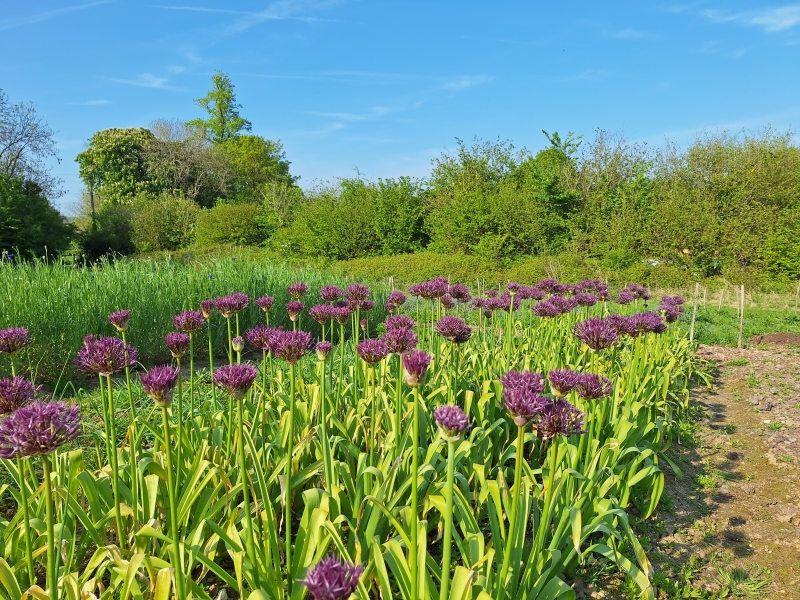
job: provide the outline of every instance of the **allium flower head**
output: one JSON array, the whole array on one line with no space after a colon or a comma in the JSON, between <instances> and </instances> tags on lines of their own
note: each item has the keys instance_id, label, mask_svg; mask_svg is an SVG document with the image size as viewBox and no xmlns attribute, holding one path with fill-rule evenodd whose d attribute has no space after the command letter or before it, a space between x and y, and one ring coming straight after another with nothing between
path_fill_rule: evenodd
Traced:
<instances>
[{"instance_id":1,"label":"allium flower head","mask_svg":"<svg viewBox=\"0 0 800 600\"><path fill-rule=\"evenodd\" d=\"M365 361L368 365L373 366L385 358L388 354L387 344L381 339L365 339L356 346L357 352L361 359Z\"/></svg>"},{"instance_id":2,"label":"allium flower head","mask_svg":"<svg viewBox=\"0 0 800 600\"><path fill-rule=\"evenodd\" d=\"M499 291L495 289L486 289L484 293L486 297L491 298L495 298L499 295Z\"/></svg>"},{"instance_id":3,"label":"allium flower head","mask_svg":"<svg viewBox=\"0 0 800 600\"><path fill-rule=\"evenodd\" d=\"M578 306L582 306L587 307L593 306L597 303L598 299L594 294L586 292L582 292L577 294L573 297Z\"/></svg>"},{"instance_id":4,"label":"allium flower head","mask_svg":"<svg viewBox=\"0 0 800 600\"><path fill-rule=\"evenodd\" d=\"M370 291L369 287L365 285L355 283L348 286L345 292L345 295L348 300L359 304L368 298Z\"/></svg>"},{"instance_id":5,"label":"allium flower head","mask_svg":"<svg viewBox=\"0 0 800 600\"><path fill-rule=\"evenodd\" d=\"M445 277L435 277L428 282L428 291L431 298L440 298L447 294L449 290L449 280Z\"/></svg>"},{"instance_id":6,"label":"allium flower head","mask_svg":"<svg viewBox=\"0 0 800 600\"><path fill-rule=\"evenodd\" d=\"M583 374L570 370L553 370L548 375L551 390L554 396L559 397L565 396L579 384Z\"/></svg>"},{"instance_id":7,"label":"allium flower head","mask_svg":"<svg viewBox=\"0 0 800 600\"><path fill-rule=\"evenodd\" d=\"M529 371L519 372L511 370L500 379L503 384L503 405L516 424L521 427L532 421L548 401L540 395L544 387L544 378L541 374Z\"/></svg>"},{"instance_id":8,"label":"allium flower head","mask_svg":"<svg viewBox=\"0 0 800 600\"><path fill-rule=\"evenodd\" d=\"M427 353L421 350L413 350L402 355L402 361L406 383L411 387L418 387L424 384L426 379L427 370L431 360L431 356Z\"/></svg>"},{"instance_id":9,"label":"allium flower head","mask_svg":"<svg viewBox=\"0 0 800 600\"><path fill-rule=\"evenodd\" d=\"M415 348L418 342L418 338L414 331L410 329L394 328L388 330L381 338L385 343L390 354L402 354Z\"/></svg>"},{"instance_id":10,"label":"allium flower head","mask_svg":"<svg viewBox=\"0 0 800 600\"><path fill-rule=\"evenodd\" d=\"M452 309L456 304L455 300L448 294L446 294L440 298L440 302L445 309Z\"/></svg>"},{"instance_id":11,"label":"allium flower head","mask_svg":"<svg viewBox=\"0 0 800 600\"><path fill-rule=\"evenodd\" d=\"M547 404L541 412L536 423L536 428L542 439L554 439L557 435L568 436L587 433L583 430L585 414L570 403L562 398L558 398L553 402Z\"/></svg>"},{"instance_id":12,"label":"allium flower head","mask_svg":"<svg viewBox=\"0 0 800 600\"><path fill-rule=\"evenodd\" d=\"M238 292L216 299L215 303L218 310L225 318L230 318L231 316L247 307L249 303L249 296Z\"/></svg>"},{"instance_id":13,"label":"allium flower head","mask_svg":"<svg viewBox=\"0 0 800 600\"><path fill-rule=\"evenodd\" d=\"M360 310L366 312L367 312L371 310L375 307L375 303L371 300L368 299L363 301L360 304Z\"/></svg>"},{"instance_id":14,"label":"allium flower head","mask_svg":"<svg viewBox=\"0 0 800 600\"><path fill-rule=\"evenodd\" d=\"M677 321L680 317L680 313L678 309L684 307L677 305L663 305L659 307L659 311L663 316L667 323L673 323Z\"/></svg>"},{"instance_id":15,"label":"allium flower head","mask_svg":"<svg viewBox=\"0 0 800 600\"><path fill-rule=\"evenodd\" d=\"M411 296L416 297L423 297L423 284L422 283L418 284L414 284L409 287L408 291Z\"/></svg>"},{"instance_id":16,"label":"allium flower head","mask_svg":"<svg viewBox=\"0 0 800 600\"><path fill-rule=\"evenodd\" d=\"M481 297L477 297L473 299L471 303L473 308L479 309L483 309L485 305L485 299Z\"/></svg>"},{"instance_id":17,"label":"allium flower head","mask_svg":"<svg viewBox=\"0 0 800 600\"><path fill-rule=\"evenodd\" d=\"M637 313L631 317L632 321L635 325L635 329L638 334L649 333L655 333L659 334L667 331L667 327L661 315L647 311L648 312Z\"/></svg>"},{"instance_id":18,"label":"allium flower head","mask_svg":"<svg viewBox=\"0 0 800 600\"><path fill-rule=\"evenodd\" d=\"M241 336L236 336L232 338L231 343L233 350L240 353L244 350L245 344L245 339Z\"/></svg>"},{"instance_id":19,"label":"allium flower head","mask_svg":"<svg viewBox=\"0 0 800 600\"><path fill-rule=\"evenodd\" d=\"M534 315L541 318L553 318L559 316L561 313L560 309L548 300L547 300L536 303L531 309Z\"/></svg>"},{"instance_id":20,"label":"allium flower head","mask_svg":"<svg viewBox=\"0 0 800 600\"><path fill-rule=\"evenodd\" d=\"M452 315L448 315L441 318L435 325L435 332L451 342L459 344L464 343L470 339L473 330L461 319Z\"/></svg>"},{"instance_id":21,"label":"allium flower head","mask_svg":"<svg viewBox=\"0 0 800 600\"><path fill-rule=\"evenodd\" d=\"M503 309L504 303L503 298L490 297L485 300L484 304L484 308L491 313L492 312Z\"/></svg>"},{"instance_id":22,"label":"allium flower head","mask_svg":"<svg viewBox=\"0 0 800 600\"><path fill-rule=\"evenodd\" d=\"M187 310L173 317L173 325L178 329L187 333L193 332L204 326L206 322L203 313L199 311Z\"/></svg>"},{"instance_id":23,"label":"allium flower head","mask_svg":"<svg viewBox=\"0 0 800 600\"><path fill-rule=\"evenodd\" d=\"M316 344L315 350L318 360L322 361L326 361L330 355L332 348L332 344L327 341L321 341Z\"/></svg>"},{"instance_id":24,"label":"allium flower head","mask_svg":"<svg viewBox=\"0 0 800 600\"><path fill-rule=\"evenodd\" d=\"M366 331L367 329L367 325L368 323L366 318L362 318L360 321L360 327L362 331Z\"/></svg>"},{"instance_id":25,"label":"allium flower head","mask_svg":"<svg viewBox=\"0 0 800 600\"><path fill-rule=\"evenodd\" d=\"M519 291L521 287L519 283L515 282L509 282L506 284L506 288L512 295L516 295Z\"/></svg>"},{"instance_id":26,"label":"allium flower head","mask_svg":"<svg viewBox=\"0 0 800 600\"><path fill-rule=\"evenodd\" d=\"M66 443L77 438L80 425L80 411L77 405L68 406L63 402L35 402L19 408L15 412L0 423L0 458L14 458L50 454Z\"/></svg>"},{"instance_id":27,"label":"allium flower head","mask_svg":"<svg viewBox=\"0 0 800 600\"><path fill-rule=\"evenodd\" d=\"M304 305L298 300L293 300L286 304L286 309L291 321L297 321L301 312L305 309Z\"/></svg>"},{"instance_id":28,"label":"allium flower head","mask_svg":"<svg viewBox=\"0 0 800 600\"><path fill-rule=\"evenodd\" d=\"M312 345L312 337L309 332L299 331L280 331L274 337L272 345L272 354L290 364L296 364L305 354Z\"/></svg>"},{"instance_id":29,"label":"allium flower head","mask_svg":"<svg viewBox=\"0 0 800 600\"><path fill-rule=\"evenodd\" d=\"M507 291L502 293L498 299L500 303L499 305L501 309L507 312L517 311L521 306L522 302L521 298L515 293Z\"/></svg>"},{"instance_id":30,"label":"allium flower head","mask_svg":"<svg viewBox=\"0 0 800 600\"><path fill-rule=\"evenodd\" d=\"M156 405L161 407L170 405L172 401L175 388L177 384L180 370L167 365L152 367L147 373L143 373L140 378L141 383L146 393L153 401Z\"/></svg>"},{"instance_id":31,"label":"allium flower head","mask_svg":"<svg viewBox=\"0 0 800 600\"><path fill-rule=\"evenodd\" d=\"M250 364L244 363L242 364L226 365L215 370L213 377L214 383L217 387L223 390L235 399L243 399L252 385L258 373L256 367Z\"/></svg>"},{"instance_id":32,"label":"allium flower head","mask_svg":"<svg viewBox=\"0 0 800 600\"><path fill-rule=\"evenodd\" d=\"M649 300L651 297L646 288L638 284L634 283L628 283L627 288L632 295L636 299Z\"/></svg>"},{"instance_id":33,"label":"allium flower head","mask_svg":"<svg viewBox=\"0 0 800 600\"><path fill-rule=\"evenodd\" d=\"M521 300L541 300L545 297L545 293L540 289L534 286L523 286L518 290L518 295Z\"/></svg>"},{"instance_id":34,"label":"allium flower head","mask_svg":"<svg viewBox=\"0 0 800 600\"><path fill-rule=\"evenodd\" d=\"M615 302L621 305L628 305L632 303L635 299L634 295L627 289L620 290L620 292Z\"/></svg>"},{"instance_id":35,"label":"allium flower head","mask_svg":"<svg viewBox=\"0 0 800 600\"><path fill-rule=\"evenodd\" d=\"M333 316L333 312L335 309L329 304L319 304L312 307L309 311L309 316L323 326L328 323Z\"/></svg>"},{"instance_id":36,"label":"allium flower head","mask_svg":"<svg viewBox=\"0 0 800 600\"><path fill-rule=\"evenodd\" d=\"M561 314L566 314L572 311L577 305L577 303L574 297L566 298L557 295L553 295L548 300L553 306L557 307Z\"/></svg>"},{"instance_id":37,"label":"allium flower head","mask_svg":"<svg viewBox=\"0 0 800 600\"><path fill-rule=\"evenodd\" d=\"M364 570L361 565L350 565L333 556L329 556L320 560L313 569L309 570L305 579L299 580L308 590L314 600L347 600L356 590L358 581Z\"/></svg>"},{"instance_id":38,"label":"allium flower head","mask_svg":"<svg viewBox=\"0 0 800 600\"><path fill-rule=\"evenodd\" d=\"M679 296L674 296L664 295L661 299L661 305L675 305L679 306L685 304L686 300L682 297L678 295Z\"/></svg>"},{"instance_id":39,"label":"allium flower head","mask_svg":"<svg viewBox=\"0 0 800 600\"><path fill-rule=\"evenodd\" d=\"M540 394L544 391L544 387L545 379L543 375L539 373L527 370L523 371L510 370L501 378L501 382L505 390L514 389L525 389Z\"/></svg>"},{"instance_id":40,"label":"allium flower head","mask_svg":"<svg viewBox=\"0 0 800 600\"><path fill-rule=\"evenodd\" d=\"M216 301L213 299L207 299L200 302L201 311L205 319L208 320L210 319L214 308L215 308Z\"/></svg>"},{"instance_id":41,"label":"allium flower head","mask_svg":"<svg viewBox=\"0 0 800 600\"><path fill-rule=\"evenodd\" d=\"M12 378L4 378L0 379L0 415L11 414L20 407L32 401L37 390L32 384L20 376L16 376Z\"/></svg>"},{"instance_id":42,"label":"allium flower head","mask_svg":"<svg viewBox=\"0 0 800 600\"><path fill-rule=\"evenodd\" d=\"M127 331L129 326L130 310L119 310L108 315L108 321L119 331Z\"/></svg>"},{"instance_id":43,"label":"allium flower head","mask_svg":"<svg viewBox=\"0 0 800 600\"><path fill-rule=\"evenodd\" d=\"M558 284L557 279L552 278L548 278L540 281L535 284L535 288L536 287L547 293L553 293L553 287Z\"/></svg>"},{"instance_id":44,"label":"allium flower head","mask_svg":"<svg viewBox=\"0 0 800 600\"><path fill-rule=\"evenodd\" d=\"M0 353L14 355L18 354L22 349L33 342L30 338L28 328L13 327L12 328L0 329Z\"/></svg>"},{"instance_id":45,"label":"allium flower head","mask_svg":"<svg viewBox=\"0 0 800 600\"><path fill-rule=\"evenodd\" d=\"M592 351L598 351L609 347L615 344L618 340L618 336L616 328L605 320L600 318L590 318L578 323L573 328L573 332L576 337L587 345Z\"/></svg>"},{"instance_id":46,"label":"allium flower head","mask_svg":"<svg viewBox=\"0 0 800 600\"><path fill-rule=\"evenodd\" d=\"M394 308L393 310L395 310L406 303L407 299L406 294L399 290L393 290L388 296L387 300L387 304L391 304Z\"/></svg>"},{"instance_id":47,"label":"allium flower head","mask_svg":"<svg viewBox=\"0 0 800 600\"><path fill-rule=\"evenodd\" d=\"M264 296L256 299L254 303L266 313L271 309L274 303L274 298L270 296Z\"/></svg>"},{"instance_id":48,"label":"allium flower head","mask_svg":"<svg viewBox=\"0 0 800 600\"><path fill-rule=\"evenodd\" d=\"M324 286L320 291L319 296L323 301L331 303L336 301L343 297L344 293L342 289L337 286L333 285Z\"/></svg>"},{"instance_id":49,"label":"allium flower head","mask_svg":"<svg viewBox=\"0 0 800 600\"><path fill-rule=\"evenodd\" d=\"M107 376L123 369L134 365L138 357L138 351L132 346L115 337L102 336L98 337L91 335L84 338L83 346L79 351L75 361L78 368L81 372Z\"/></svg>"},{"instance_id":50,"label":"allium flower head","mask_svg":"<svg viewBox=\"0 0 800 600\"><path fill-rule=\"evenodd\" d=\"M454 284L449 287L449 295L454 299L460 303L468 303L471 299L471 294L469 288L464 284Z\"/></svg>"},{"instance_id":51,"label":"allium flower head","mask_svg":"<svg viewBox=\"0 0 800 600\"><path fill-rule=\"evenodd\" d=\"M309 291L309 287L306 283L302 282L299 282L291 284L287 287L287 293L294 298L299 299Z\"/></svg>"},{"instance_id":52,"label":"allium flower head","mask_svg":"<svg viewBox=\"0 0 800 600\"><path fill-rule=\"evenodd\" d=\"M459 406L445 405L439 407L433 412L433 416L442 433L443 438L448 441L458 441L463 433L467 428L469 424L469 420L467 416Z\"/></svg>"},{"instance_id":53,"label":"allium flower head","mask_svg":"<svg viewBox=\"0 0 800 600\"><path fill-rule=\"evenodd\" d=\"M402 314L388 316L384 323L387 330L394 329L413 329L417 327L416 321L410 316Z\"/></svg>"},{"instance_id":54,"label":"allium flower head","mask_svg":"<svg viewBox=\"0 0 800 600\"><path fill-rule=\"evenodd\" d=\"M346 324L350 317L351 313L350 309L345 306L341 307L334 307L332 314L333 318L341 325Z\"/></svg>"},{"instance_id":55,"label":"allium flower head","mask_svg":"<svg viewBox=\"0 0 800 600\"><path fill-rule=\"evenodd\" d=\"M608 378L598 375L589 373L581 374L580 380L575 388L579 396L587 400L603 398L609 396L612 390L612 385Z\"/></svg>"},{"instance_id":56,"label":"allium flower head","mask_svg":"<svg viewBox=\"0 0 800 600\"><path fill-rule=\"evenodd\" d=\"M277 329L261 324L263 325L258 325L246 331L245 338L250 345L263 352L267 352L271 350L271 345L274 337L278 331Z\"/></svg>"},{"instance_id":57,"label":"allium flower head","mask_svg":"<svg viewBox=\"0 0 800 600\"><path fill-rule=\"evenodd\" d=\"M173 357L178 359L181 358L189 347L190 341L189 335L181 332L170 332L165 337L165 344L170 351Z\"/></svg>"}]
</instances>

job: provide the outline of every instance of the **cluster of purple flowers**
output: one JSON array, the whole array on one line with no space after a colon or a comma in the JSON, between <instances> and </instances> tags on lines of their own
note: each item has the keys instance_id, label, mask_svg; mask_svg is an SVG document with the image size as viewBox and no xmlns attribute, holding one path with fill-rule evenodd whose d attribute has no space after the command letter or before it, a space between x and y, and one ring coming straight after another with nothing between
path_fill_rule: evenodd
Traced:
<instances>
[{"instance_id":1,"label":"cluster of purple flowers","mask_svg":"<svg viewBox=\"0 0 800 600\"><path fill-rule=\"evenodd\" d=\"M248 306L250 301L249 297L243 293L237 292L216 299L214 302L217 309L223 317L230 318L236 313L242 310Z\"/></svg>"},{"instance_id":2,"label":"cluster of purple flowers","mask_svg":"<svg viewBox=\"0 0 800 600\"><path fill-rule=\"evenodd\" d=\"M322 326L325 326L333 317L335 308L330 304L319 304L312 307L309 311L309 316Z\"/></svg>"},{"instance_id":3,"label":"cluster of purple flowers","mask_svg":"<svg viewBox=\"0 0 800 600\"><path fill-rule=\"evenodd\" d=\"M118 331L122 332L127 330L129 326L129 320L131 311L126 309L113 312L108 316L108 320Z\"/></svg>"},{"instance_id":4,"label":"cluster of purple flowers","mask_svg":"<svg viewBox=\"0 0 800 600\"><path fill-rule=\"evenodd\" d=\"M206 322L204 313L199 311L188 310L180 313L173 318L173 325L180 330L187 333L191 333L199 329L204 326Z\"/></svg>"},{"instance_id":5,"label":"cluster of purple flowers","mask_svg":"<svg viewBox=\"0 0 800 600\"><path fill-rule=\"evenodd\" d=\"M298 300L292 300L286 304L286 310L289 316L290 320L294 322L298 320L300 315L305 308L302 302Z\"/></svg>"},{"instance_id":6,"label":"cluster of purple flowers","mask_svg":"<svg viewBox=\"0 0 800 600\"><path fill-rule=\"evenodd\" d=\"M685 310L685 299L680 296L672 296L666 295L661 298L660 304L657 310L663 315L667 323L672 323L678 320L680 316Z\"/></svg>"},{"instance_id":7,"label":"cluster of purple flowers","mask_svg":"<svg viewBox=\"0 0 800 600\"><path fill-rule=\"evenodd\" d=\"M0 353L12 355L16 355L25 347L33 343L30 338L28 329L17 327L0 329Z\"/></svg>"},{"instance_id":8,"label":"cluster of purple flowers","mask_svg":"<svg viewBox=\"0 0 800 600\"><path fill-rule=\"evenodd\" d=\"M154 367L140 376L140 381L145 391L157 406L164 407L170 405L172 401L174 392L179 376L179 369L168 365L164 365Z\"/></svg>"},{"instance_id":9,"label":"cluster of purple flowers","mask_svg":"<svg viewBox=\"0 0 800 600\"><path fill-rule=\"evenodd\" d=\"M258 372L255 366L245 363L240 364L226 365L215 370L213 377L214 384L235 399L242 399L247 393L257 376Z\"/></svg>"},{"instance_id":10,"label":"cluster of purple flowers","mask_svg":"<svg viewBox=\"0 0 800 600\"><path fill-rule=\"evenodd\" d=\"M431 356L427 353L421 350L413 350L402 355L402 364L407 385L411 387L418 387L424 384L427 374L427 370L431 360Z\"/></svg>"},{"instance_id":11,"label":"cluster of purple flowers","mask_svg":"<svg viewBox=\"0 0 800 600\"><path fill-rule=\"evenodd\" d=\"M457 441L469 425L469 419L460 407L452 405L443 405L434 410L433 416L442 433L443 437L448 441Z\"/></svg>"},{"instance_id":12,"label":"cluster of purple flowers","mask_svg":"<svg viewBox=\"0 0 800 600\"><path fill-rule=\"evenodd\" d=\"M472 334L472 329L463 320L455 316L449 315L441 318L435 325L435 332L449 341L458 344L466 343L470 338Z\"/></svg>"},{"instance_id":13,"label":"cluster of purple flowers","mask_svg":"<svg viewBox=\"0 0 800 600\"><path fill-rule=\"evenodd\" d=\"M356 347L357 352L360 358L365 361L368 365L373 366L375 365L385 358L389 354L389 350L385 341L379 338L380 339L366 339L360 342Z\"/></svg>"},{"instance_id":14,"label":"cluster of purple flowers","mask_svg":"<svg viewBox=\"0 0 800 600\"><path fill-rule=\"evenodd\" d=\"M319 561L313 568L307 572L305 579L299 581L308 589L314 600L346 600L355 592L360 577L365 569L359 565L350 565L333 556L327 556Z\"/></svg>"},{"instance_id":15,"label":"cluster of purple flowers","mask_svg":"<svg viewBox=\"0 0 800 600\"><path fill-rule=\"evenodd\" d=\"M138 357L137 349L117 338L111 337L90 335L84 338L83 345L79 351L75 361L77 367L83 373L107 376L134 365Z\"/></svg>"},{"instance_id":16,"label":"cluster of purple flowers","mask_svg":"<svg viewBox=\"0 0 800 600\"><path fill-rule=\"evenodd\" d=\"M32 401L39 388L35 388L32 384L25 379L19 376L9 378L4 378L0 379L0 415L11 414L16 410Z\"/></svg>"},{"instance_id":17,"label":"cluster of purple flowers","mask_svg":"<svg viewBox=\"0 0 800 600\"><path fill-rule=\"evenodd\" d=\"M266 296L258 298L253 302L266 313L270 311L274 303L274 298L270 296Z\"/></svg>"},{"instance_id":18,"label":"cluster of purple flowers","mask_svg":"<svg viewBox=\"0 0 800 600\"><path fill-rule=\"evenodd\" d=\"M309 291L309 287L306 283L302 282L296 282L288 286L286 292L292 297L296 299L300 299Z\"/></svg>"},{"instance_id":19,"label":"cluster of purple flowers","mask_svg":"<svg viewBox=\"0 0 800 600\"><path fill-rule=\"evenodd\" d=\"M436 277L428 281L413 285L409 287L409 294L415 297L420 297L427 300L439 299L449 293L450 287L448 278L442 277Z\"/></svg>"},{"instance_id":20,"label":"cluster of purple flowers","mask_svg":"<svg viewBox=\"0 0 800 600\"><path fill-rule=\"evenodd\" d=\"M188 334L180 332L170 332L165 337L165 344L174 358L179 359L183 356L188 349L190 344L190 338Z\"/></svg>"},{"instance_id":21,"label":"cluster of purple flowers","mask_svg":"<svg viewBox=\"0 0 800 600\"><path fill-rule=\"evenodd\" d=\"M415 332L410 328L399 327L395 328L387 328L386 332L380 338L385 342L387 349L390 354L402 354L415 348L418 342L418 338Z\"/></svg>"},{"instance_id":22,"label":"cluster of purple flowers","mask_svg":"<svg viewBox=\"0 0 800 600\"><path fill-rule=\"evenodd\" d=\"M387 300L384 305L384 307L388 312L393 313L406 303L407 299L406 294L398 290L393 290L388 296Z\"/></svg>"},{"instance_id":23,"label":"cluster of purple flowers","mask_svg":"<svg viewBox=\"0 0 800 600\"><path fill-rule=\"evenodd\" d=\"M610 323L602 318L592 317L576 324L573 328L573 332L576 337L587 345L591 350L596 351L605 349L617 343L619 336L616 328Z\"/></svg>"},{"instance_id":24,"label":"cluster of purple flowers","mask_svg":"<svg viewBox=\"0 0 800 600\"><path fill-rule=\"evenodd\" d=\"M328 303L332 304L340 299L344 296L344 291L337 286L333 285L327 285L322 288L319 293L320 298L324 301Z\"/></svg>"},{"instance_id":25,"label":"cluster of purple flowers","mask_svg":"<svg viewBox=\"0 0 800 600\"><path fill-rule=\"evenodd\" d=\"M281 332L277 329L263 324L253 327L245 332L245 338L248 343L255 348L264 352L271 352L274 336Z\"/></svg>"},{"instance_id":26,"label":"cluster of purple flowers","mask_svg":"<svg viewBox=\"0 0 800 600\"><path fill-rule=\"evenodd\" d=\"M622 289L616 301L618 304L625 305L629 304L635 300L641 300L648 301L651 297L647 289L640 285L635 283L629 283L626 287Z\"/></svg>"},{"instance_id":27,"label":"cluster of purple flowers","mask_svg":"<svg viewBox=\"0 0 800 600\"><path fill-rule=\"evenodd\" d=\"M553 370L548 374L548 378L552 394L557 397L563 397L575 390L579 396L587 400L593 399L597 399L609 396L612 390L612 386L610 381L606 377L589 373L581 373L569 370Z\"/></svg>"},{"instance_id":28,"label":"cluster of purple flowers","mask_svg":"<svg viewBox=\"0 0 800 600\"><path fill-rule=\"evenodd\" d=\"M78 405L68 405L63 402L34 402L19 408L0 423L0 457L8 459L38 455L49 454L78 436L80 424L80 413Z\"/></svg>"}]
</instances>

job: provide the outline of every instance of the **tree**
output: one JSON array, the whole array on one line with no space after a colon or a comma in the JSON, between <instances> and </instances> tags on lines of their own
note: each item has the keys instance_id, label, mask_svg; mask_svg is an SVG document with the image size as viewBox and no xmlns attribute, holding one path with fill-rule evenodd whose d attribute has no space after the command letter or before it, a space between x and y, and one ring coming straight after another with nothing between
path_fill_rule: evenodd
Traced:
<instances>
[{"instance_id":1,"label":"tree","mask_svg":"<svg viewBox=\"0 0 800 600\"><path fill-rule=\"evenodd\" d=\"M294 185L298 178L291 175L289 171L290 162L287 160L280 141L267 140L259 136L251 135L241 135L232 138L220 145L235 174L231 183L230 197L239 202L256 202L264 186L269 183Z\"/></svg>"},{"instance_id":2,"label":"tree","mask_svg":"<svg viewBox=\"0 0 800 600\"><path fill-rule=\"evenodd\" d=\"M38 183L25 180L21 177L13 177L0 173L0 251L7 252L19 251L22 256L29 257L42 256L46 254L55 254L68 249L74 233L74 227L66 222L60 213L50 204Z\"/></svg>"},{"instance_id":3,"label":"tree","mask_svg":"<svg viewBox=\"0 0 800 600\"><path fill-rule=\"evenodd\" d=\"M53 198L63 195L62 180L52 175L44 160L51 157L57 157L57 146L53 137L54 133L43 119L37 116L33 103L10 104L6 94L0 88L0 173L12 177L22 176L25 180L36 182L45 196Z\"/></svg>"},{"instance_id":4,"label":"tree","mask_svg":"<svg viewBox=\"0 0 800 600\"><path fill-rule=\"evenodd\" d=\"M200 131L211 142L215 144L222 144L238 136L241 131L250 131L252 126L250 122L240 116L238 110L242 106L237 103L233 85L228 75L218 71L212 77L212 88L205 97L195 100L196 104L205 110L209 116L206 120L199 118L188 122L187 125Z\"/></svg>"}]
</instances>

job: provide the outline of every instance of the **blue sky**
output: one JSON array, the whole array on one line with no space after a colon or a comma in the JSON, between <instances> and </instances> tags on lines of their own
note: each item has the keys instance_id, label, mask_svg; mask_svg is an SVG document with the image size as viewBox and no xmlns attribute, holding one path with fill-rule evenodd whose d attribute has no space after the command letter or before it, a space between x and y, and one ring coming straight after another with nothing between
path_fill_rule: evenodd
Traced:
<instances>
[{"instance_id":1,"label":"blue sky","mask_svg":"<svg viewBox=\"0 0 800 600\"><path fill-rule=\"evenodd\" d=\"M82 189L74 158L95 131L112 127L146 127L156 118L191 119L202 115L193 100L206 94L213 71L226 71L235 85L243 116L253 122L253 133L280 140L303 186L359 172L367 178L427 175L431 159L456 146L455 138L505 139L533 151L546 145L541 130L591 134L596 127L626 134L630 139L658 145L669 139L685 145L701 129L756 129L769 124L781 131L798 127L800 116L800 3L741 2L726 0L679 3L639 2L367 1L279 0L271 3L239 0L37 1L4 0L0 20L0 85L13 101L32 101L57 134L62 162L54 167L70 192L55 203L66 210Z\"/></svg>"}]
</instances>

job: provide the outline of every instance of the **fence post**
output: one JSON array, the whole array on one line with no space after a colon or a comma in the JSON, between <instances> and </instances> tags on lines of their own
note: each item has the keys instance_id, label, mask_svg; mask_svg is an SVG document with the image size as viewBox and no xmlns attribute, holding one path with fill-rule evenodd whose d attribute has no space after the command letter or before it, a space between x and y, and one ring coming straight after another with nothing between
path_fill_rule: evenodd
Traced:
<instances>
[{"instance_id":1,"label":"fence post","mask_svg":"<svg viewBox=\"0 0 800 600\"><path fill-rule=\"evenodd\" d=\"M800 282L798 282L798 284L795 299L795 312L798 312L798 300L800 300Z\"/></svg>"},{"instance_id":2,"label":"fence post","mask_svg":"<svg viewBox=\"0 0 800 600\"><path fill-rule=\"evenodd\" d=\"M699 288L699 283L696 282L695 287L693 301L693 310L692 319L690 327L690 333L689 337L690 341L693 341L694 337L695 323L697 311L698 304Z\"/></svg>"},{"instance_id":3,"label":"fence post","mask_svg":"<svg viewBox=\"0 0 800 600\"><path fill-rule=\"evenodd\" d=\"M727 286L727 284L725 284L722 289L721 289L719 302L718 309L721 310L723 300L725 291Z\"/></svg>"},{"instance_id":4,"label":"fence post","mask_svg":"<svg viewBox=\"0 0 800 600\"><path fill-rule=\"evenodd\" d=\"M741 285L740 294L739 334L738 335L738 349L743 347L742 341L743 331L743 324L744 302L744 285Z\"/></svg>"}]
</instances>

